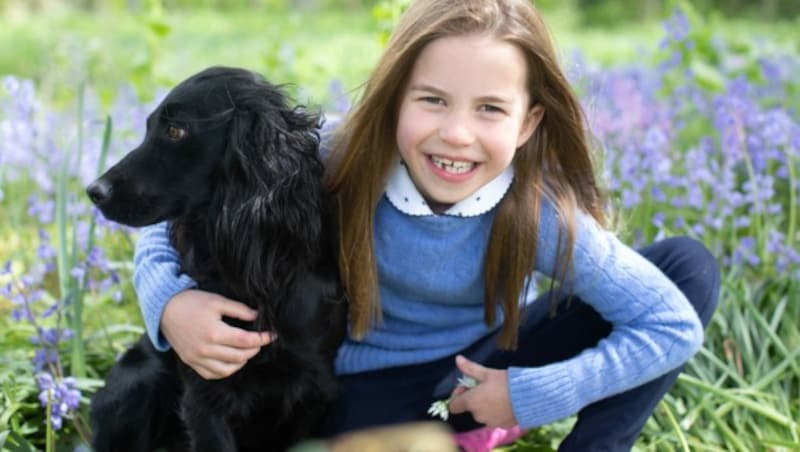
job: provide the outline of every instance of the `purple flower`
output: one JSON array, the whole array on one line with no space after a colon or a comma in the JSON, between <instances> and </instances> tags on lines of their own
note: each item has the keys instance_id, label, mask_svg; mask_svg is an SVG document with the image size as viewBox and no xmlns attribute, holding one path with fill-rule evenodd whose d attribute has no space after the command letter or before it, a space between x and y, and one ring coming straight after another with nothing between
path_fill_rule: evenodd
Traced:
<instances>
[{"instance_id":1,"label":"purple flower","mask_svg":"<svg viewBox=\"0 0 800 452\"><path fill-rule=\"evenodd\" d=\"M51 425L55 430L59 430L63 425L63 418L70 416L77 410L80 405L80 400L81 394L77 387L77 383L75 379L71 377L67 377L57 381L49 372L39 372L35 378L40 390L39 396L38 396L41 406L46 407L50 404L50 413Z\"/></svg>"},{"instance_id":2,"label":"purple flower","mask_svg":"<svg viewBox=\"0 0 800 452\"><path fill-rule=\"evenodd\" d=\"M49 317L54 313L56 312L59 306L58 302L54 302L47 308L41 313L40 317L44 319Z\"/></svg>"},{"instance_id":3,"label":"purple flower","mask_svg":"<svg viewBox=\"0 0 800 452\"><path fill-rule=\"evenodd\" d=\"M37 219L38 222L42 224L49 224L54 221L55 201L48 199L41 202L37 196L32 196L28 202L28 215Z\"/></svg>"},{"instance_id":4,"label":"purple flower","mask_svg":"<svg viewBox=\"0 0 800 452\"><path fill-rule=\"evenodd\" d=\"M99 247L95 246L90 251L86 259L88 266L97 268L104 272L108 270L108 263L105 258L103 249Z\"/></svg>"},{"instance_id":5,"label":"purple flower","mask_svg":"<svg viewBox=\"0 0 800 452\"><path fill-rule=\"evenodd\" d=\"M38 372L43 370L48 366L58 364L59 358L57 350L48 348L39 348L35 350L34 355L32 362L34 371Z\"/></svg>"},{"instance_id":6,"label":"purple flower","mask_svg":"<svg viewBox=\"0 0 800 452\"><path fill-rule=\"evenodd\" d=\"M42 340L45 345L54 346L58 345L60 337L59 329L54 328L45 328L40 332L40 336Z\"/></svg>"},{"instance_id":7,"label":"purple flower","mask_svg":"<svg viewBox=\"0 0 800 452\"><path fill-rule=\"evenodd\" d=\"M54 248L48 244L40 244L37 249L37 257L42 260L45 261L54 259L56 256L56 252Z\"/></svg>"},{"instance_id":8,"label":"purple flower","mask_svg":"<svg viewBox=\"0 0 800 452\"><path fill-rule=\"evenodd\" d=\"M734 227L738 229L743 228L749 227L751 223L751 221L750 217L746 216L741 216L743 217L739 217L734 220Z\"/></svg>"},{"instance_id":9,"label":"purple flower","mask_svg":"<svg viewBox=\"0 0 800 452\"><path fill-rule=\"evenodd\" d=\"M75 267L70 271L70 275L77 280L82 281L86 273L85 269L83 267L77 266L79 267Z\"/></svg>"},{"instance_id":10,"label":"purple flower","mask_svg":"<svg viewBox=\"0 0 800 452\"><path fill-rule=\"evenodd\" d=\"M682 42L689 36L690 28L689 20L686 14L681 9L675 9L670 17L663 23L663 27L667 35L667 39L674 42Z\"/></svg>"},{"instance_id":11,"label":"purple flower","mask_svg":"<svg viewBox=\"0 0 800 452\"><path fill-rule=\"evenodd\" d=\"M658 213L654 214L651 220L651 223L655 226L660 229L664 227L664 225L665 215L661 212L656 212Z\"/></svg>"},{"instance_id":12,"label":"purple flower","mask_svg":"<svg viewBox=\"0 0 800 452\"><path fill-rule=\"evenodd\" d=\"M345 114L350 108L350 103L346 92L342 83L339 79L332 79L328 86L328 92L329 96L333 101L331 107L332 113Z\"/></svg>"}]
</instances>

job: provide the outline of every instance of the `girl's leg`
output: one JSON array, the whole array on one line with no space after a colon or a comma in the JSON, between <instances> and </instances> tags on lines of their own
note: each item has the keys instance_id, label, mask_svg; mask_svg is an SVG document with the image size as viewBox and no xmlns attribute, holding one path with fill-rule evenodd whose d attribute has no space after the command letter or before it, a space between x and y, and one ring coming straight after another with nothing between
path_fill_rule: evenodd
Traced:
<instances>
[{"instance_id":1,"label":"girl's leg","mask_svg":"<svg viewBox=\"0 0 800 452\"><path fill-rule=\"evenodd\" d=\"M366 427L429 419L426 410L434 400L448 397L460 375L451 356L426 364L381 370L340 377L342 393L322 432L322 437ZM505 368L511 366L537 366L569 358L594 345L610 333L612 327L589 306L576 299L560 304L557 314L550 319L547 294L526 308L520 330L520 342L517 351L509 352L496 349L496 335L490 335L461 352L470 359L493 368ZM680 369L676 370L638 388L598 402L582 410L575 428L561 446L561 450L629 450L655 406L676 379ZM639 251L671 278L686 295L706 326L716 305L719 285L719 271L712 255L698 242L684 238L673 238L652 245ZM457 431L480 427L468 414L451 417L448 422Z\"/></svg>"},{"instance_id":2,"label":"girl's leg","mask_svg":"<svg viewBox=\"0 0 800 452\"><path fill-rule=\"evenodd\" d=\"M631 449L645 423L659 402L672 386L682 370L682 366L646 384L588 406L579 413L577 422L572 431L562 443L559 451L589 451L593 450L614 451L627 451ZM716 261L702 244L687 238L676 238L657 243L641 250L642 254L659 267L685 294L697 312L704 327L708 324L718 302L720 275Z\"/></svg>"},{"instance_id":3,"label":"girl's leg","mask_svg":"<svg viewBox=\"0 0 800 452\"><path fill-rule=\"evenodd\" d=\"M482 341L464 352L466 356L489 367L504 368L511 366L538 366L567 359L594 345L611 332L611 325L600 317L590 306L574 298L568 303L562 301L555 316L548 316L548 293L526 308L520 331L519 348L511 353L495 349L494 338ZM572 431L562 443L559 451L589 451L593 450L614 451L630 450L643 426L661 399L673 384L682 367L641 386L585 407L578 415L578 420ZM719 270L715 259L701 243L688 238L680 237L663 240L638 251L653 263L681 289L697 312L703 325L707 325L717 304L719 285ZM468 414L452 418L451 424L458 431L478 426ZM446 379L446 386L452 387L458 375L454 370Z\"/></svg>"},{"instance_id":4,"label":"girl's leg","mask_svg":"<svg viewBox=\"0 0 800 452\"><path fill-rule=\"evenodd\" d=\"M455 366L453 358L449 358L419 365L392 368L341 376L339 378L341 389L340 395L328 416L320 436L327 437L363 428L432 419L427 413L428 408L434 399L432 395L435 386L441 381L442 377Z\"/></svg>"}]
</instances>

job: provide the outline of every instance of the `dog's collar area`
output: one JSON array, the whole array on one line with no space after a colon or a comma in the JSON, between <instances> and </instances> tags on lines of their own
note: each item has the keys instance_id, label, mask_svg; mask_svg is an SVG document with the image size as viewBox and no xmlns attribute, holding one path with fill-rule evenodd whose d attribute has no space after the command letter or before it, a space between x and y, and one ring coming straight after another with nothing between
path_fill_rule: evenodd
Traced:
<instances>
[{"instance_id":1,"label":"dog's collar area","mask_svg":"<svg viewBox=\"0 0 800 452\"><path fill-rule=\"evenodd\" d=\"M395 208L410 216L430 216L435 215L431 208L414 184L404 163L399 158L389 176L385 191L386 197ZM443 212L443 215L463 217L479 216L489 211L497 205L502 199L512 183L514 175L513 165L509 165L501 174L465 199L453 205Z\"/></svg>"}]
</instances>

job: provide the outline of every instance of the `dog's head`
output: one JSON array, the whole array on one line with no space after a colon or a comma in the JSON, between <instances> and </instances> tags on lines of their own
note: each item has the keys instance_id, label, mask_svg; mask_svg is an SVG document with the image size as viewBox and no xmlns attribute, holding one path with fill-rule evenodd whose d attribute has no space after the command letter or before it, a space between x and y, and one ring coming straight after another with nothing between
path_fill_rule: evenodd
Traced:
<instances>
[{"instance_id":1,"label":"dog's head","mask_svg":"<svg viewBox=\"0 0 800 452\"><path fill-rule=\"evenodd\" d=\"M235 219L246 214L272 215L274 209L285 209L285 203L302 208L302 202L314 202L318 194L302 192L317 190L322 171L318 158L318 117L288 106L286 97L280 89L252 72L236 68L212 67L192 76L175 87L148 117L146 134L141 144L87 187L87 195L108 219L131 226L142 226L166 220L176 220L199 208L235 209L225 213Z\"/></svg>"}]
</instances>

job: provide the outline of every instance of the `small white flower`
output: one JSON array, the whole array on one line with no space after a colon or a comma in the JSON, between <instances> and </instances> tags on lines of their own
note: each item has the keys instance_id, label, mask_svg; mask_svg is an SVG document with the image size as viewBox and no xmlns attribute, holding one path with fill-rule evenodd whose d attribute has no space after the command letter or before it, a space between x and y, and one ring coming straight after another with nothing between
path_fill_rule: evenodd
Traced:
<instances>
[{"instance_id":1,"label":"small white flower","mask_svg":"<svg viewBox=\"0 0 800 452\"><path fill-rule=\"evenodd\" d=\"M449 413L448 405L451 399L449 398L445 400L434 401L428 410L428 413L433 417L440 417L441 419L446 421L448 419Z\"/></svg>"},{"instance_id":2,"label":"small white flower","mask_svg":"<svg viewBox=\"0 0 800 452\"><path fill-rule=\"evenodd\" d=\"M433 417L439 417L446 422L449 416L449 404L453 398L452 396L446 399L436 401L432 403L427 412ZM467 389L471 389L478 385L478 381L473 378L468 376L459 377L457 386L465 387Z\"/></svg>"}]
</instances>

